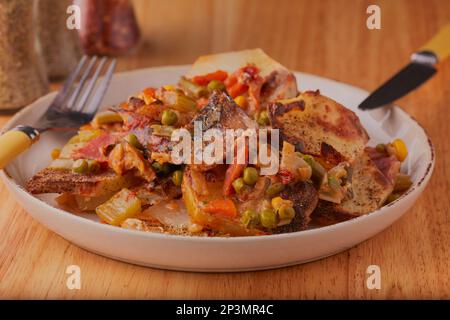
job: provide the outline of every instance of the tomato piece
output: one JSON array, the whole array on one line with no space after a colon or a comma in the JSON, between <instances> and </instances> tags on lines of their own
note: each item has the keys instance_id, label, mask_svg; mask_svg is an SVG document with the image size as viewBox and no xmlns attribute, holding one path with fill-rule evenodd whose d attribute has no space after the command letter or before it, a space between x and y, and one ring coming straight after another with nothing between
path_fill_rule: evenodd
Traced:
<instances>
[{"instance_id":1,"label":"tomato piece","mask_svg":"<svg viewBox=\"0 0 450 320\"><path fill-rule=\"evenodd\" d=\"M224 82L224 83L227 88L231 87L236 84L238 80L236 75L234 74L232 75L230 75Z\"/></svg>"},{"instance_id":2,"label":"tomato piece","mask_svg":"<svg viewBox=\"0 0 450 320\"><path fill-rule=\"evenodd\" d=\"M295 177L293 173L287 170L280 169L278 175L282 183L283 184L285 185L290 183L294 181L295 179Z\"/></svg>"},{"instance_id":3,"label":"tomato piece","mask_svg":"<svg viewBox=\"0 0 450 320\"><path fill-rule=\"evenodd\" d=\"M210 81L215 80L221 81L223 82L228 77L228 73L224 71L220 70L218 70L218 71L204 75L200 76L197 76L193 77L192 81L197 84L203 86L207 86Z\"/></svg>"}]
</instances>

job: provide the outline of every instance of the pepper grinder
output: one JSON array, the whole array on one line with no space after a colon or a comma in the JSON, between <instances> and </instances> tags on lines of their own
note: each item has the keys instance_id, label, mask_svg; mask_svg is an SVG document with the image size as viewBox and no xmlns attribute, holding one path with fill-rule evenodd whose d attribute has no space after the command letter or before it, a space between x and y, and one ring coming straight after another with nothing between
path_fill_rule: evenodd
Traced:
<instances>
[{"instance_id":1,"label":"pepper grinder","mask_svg":"<svg viewBox=\"0 0 450 320\"><path fill-rule=\"evenodd\" d=\"M40 56L39 45L35 32L34 23L34 1L26 0L0 0L0 110L13 110L25 106L49 91L49 86L43 63Z\"/></svg>"},{"instance_id":2,"label":"pepper grinder","mask_svg":"<svg viewBox=\"0 0 450 320\"><path fill-rule=\"evenodd\" d=\"M78 0L74 2L80 6L82 19L81 28L79 32L82 44L87 54L92 54L112 56L122 55L127 53L138 44L140 36L139 28L135 16L132 4L129 0Z\"/></svg>"},{"instance_id":3,"label":"pepper grinder","mask_svg":"<svg viewBox=\"0 0 450 320\"><path fill-rule=\"evenodd\" d=\"M60 80L66 78L76 66L81 56L81 47L77 30L70 30L67 26L67 8L72 4L73 0L37 0L36 21L37 32L48 77L52 80Z\"/></svg>"}]
</instances>

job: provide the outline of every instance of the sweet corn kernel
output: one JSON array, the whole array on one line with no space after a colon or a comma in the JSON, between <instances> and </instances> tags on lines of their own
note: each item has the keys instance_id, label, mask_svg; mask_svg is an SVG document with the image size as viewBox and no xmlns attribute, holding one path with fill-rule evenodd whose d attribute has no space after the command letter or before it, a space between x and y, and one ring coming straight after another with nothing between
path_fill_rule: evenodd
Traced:
<instances>
[{"instance_id":1,"label":"sweet corn kernel","mask_svg":"<svg viewBox=\"0 0 450 320\"><path fill-rule=\"evenodd\" d=\"M310 179L312 175L312 170L310 166L305 166L307 167L302 167L298 168L299 178L302 181L306 181Z\"/></svg>"},{"instance_id":2,"label":"sweet corn kernel","mask_svg":"<svg viewBox=\"0 0 450 320\"><path fill-rule=\"evenodd\" d=\"M234 100L237 105L244 109L247 107L247 100L244 96L240 95L242 96L237 96Z\"/></svg>"},{"instance_id":3,"label":"sweet corn kernel","mask_svg":"<svg viewBox=\"0 0 450 320\"><path fill-rule=\"evenodd\" d=\"M277 210L283 207L291 207L293 206L293 202L289 200L282 199L281 197L276 197L271 200L272 207Z\"/></svg>"},{"instance_id":4,"label":"sweet corn kernel","mask_svg":"<svg viewBox=\"0 0 450 320\"><path fill-rule=\"evenodd\" d=\"M395 139L392 143L392 147L393 146L395 150L395 154L398 160L402 162L405 160L408 154L408 150L403 140L399 139Z\"/></svg>"},{"instance_id":5,"label":"sweet corn kernel","mask_svg":"<svg viewBox=\"0 0 450 320\"><path fill-rule=\"evenodd\" d=\"M173 91L177 88L173 85L165 85L164 88L165 90L169 91Z\"/></svg>"},{"instance_id":6,"label":"sweet corn kernel","mask_svg":"<svg viewBox=\"0 0 450 320\"><path fill-rule=\"evenodd\" d=\"M123 122L123 119L120 114L112 111L105 111L97 114L94 118L92 124L97 128L98 126L106 124L119 123Z\"/></svg>"},{"instance_id":7,"label":"sweet corn kernel","mask_svg":"<svg viewBox=\"0 0 450 320\"><path fill-rule=\"evenodd\" d=\"M203 226L198 224L192 223L188 225L188 231L192 233L198 233L202 231L203 230Z\"/></svg>"},{"instance_id":8,"label":"sweet corn kernel","mask_svg":"<svg viewBox=\"0 0 450 320\"><path fill-rule=\"evenodd\" d=\"M60 154L61 154L61 150L57 148L56 148L52 150L50 156L51 154L51 158L54 160L58 158L59 158Z\"/></svg>"}]
</instances>

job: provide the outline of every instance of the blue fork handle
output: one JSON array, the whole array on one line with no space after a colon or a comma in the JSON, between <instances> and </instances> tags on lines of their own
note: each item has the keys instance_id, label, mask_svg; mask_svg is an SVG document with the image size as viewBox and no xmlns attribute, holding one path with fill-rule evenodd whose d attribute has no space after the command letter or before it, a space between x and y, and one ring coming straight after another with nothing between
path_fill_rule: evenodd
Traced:
<instances>
[{"instance_id":1,"label":"blue fork handle","mask_svg":"<svg viewBox=\"0 0 450 320\"><path fill-rule=\"evenodd\" d=\"M19 155L28 149L32 144L38 140L40 134L38 130L32 127L28 126L19 126L6 132L0 136L0 169L2 169L6 166Z\"/></svg>"}]
</instances>

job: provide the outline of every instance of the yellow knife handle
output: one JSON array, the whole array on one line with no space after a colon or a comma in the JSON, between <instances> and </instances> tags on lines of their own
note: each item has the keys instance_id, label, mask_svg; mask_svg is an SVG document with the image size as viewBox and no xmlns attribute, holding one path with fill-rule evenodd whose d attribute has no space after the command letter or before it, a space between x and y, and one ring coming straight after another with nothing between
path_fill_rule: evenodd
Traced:
<instances>
[{"instance_id":1,"label":"yellow knife handle","mask_svg":"<svg viewBox=\"0 0 450 320\"><path fill-rule=\"evenodd\" d=\"M443 61L445 59L450 56L450 23L439 30L439 32L427 43L419 51L430 51L437 55L439 61Z\"/></svg>"},{"instance_id":2,"label":"yellow knife handle","mask_svg":"<svg viewBox=\"0 0 450 320\"><path fill-rule=\"evenodd\" d=\"M18 156L20 154L26 150L38 139L39 133L36 129L28 126L19 126L7 132L0 136L0 169L2 169Z\"/></svg>"}]
</instances>

